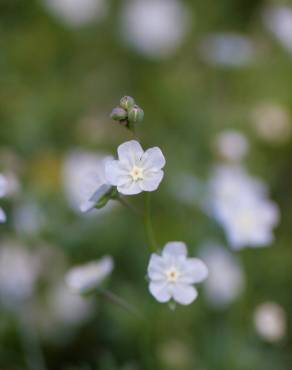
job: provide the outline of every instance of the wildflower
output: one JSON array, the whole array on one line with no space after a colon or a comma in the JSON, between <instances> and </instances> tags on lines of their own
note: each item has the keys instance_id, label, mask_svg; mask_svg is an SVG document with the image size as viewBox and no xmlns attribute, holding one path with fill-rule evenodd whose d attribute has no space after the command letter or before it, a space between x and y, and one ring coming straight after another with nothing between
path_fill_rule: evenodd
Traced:
<instances>
[{"instance_id":1,"label":"wildflower","mask_svg":"<svg viewBox=\"0 0 292 370\"><path fill-rule=\"evenodd\" d=\"M200 259L187 257L187 246L182 242L170 242L165 245L161 255L155 253L151 255L148 267L148 275L150 280L149 289L151 294L160 302L167 302L171 299L183 305L187 305L193 302L196 298L198 294L197 290L192 286L194 283L198 283L206 279L208 275L208 270L205 264Z\"/></svg>"},{"instance_id":2,"label":"wildflower","mask_svg":"<svg viewBox=\"0 0 292 370\"><path fill-rule=\"evenodd\" d=\"M112 185L117 186L117 190L121 193L127 195L137 194L143 191L153 191L157 189L162 179L164 174L162 170L165 164L165 159L161 150L157 147L150 148L144 152L140 144L136 140L131 141L121 144L118 148L118 160L107 161L105 168L106 177L108 182Z\"/></svg>"},{"instance_id":3,"label":"wildflower","mask_svg":"<svg viewBox=\"0 0 292 370\"><path fill-rule=\"evenodd\" d=\"M254 313L254 323L257 333L264 339L269 342L275 342L281 339L285 336L287 323L286 320L286 314L282 307L279 304L271 302L266 302L257 306L257 307Z\"/></svg>"},{"instance_id":4,"label":"wildflower","mask_svg":"<svg viewBox=\"0 0 292 370\"><path fill-rule=\"evenodd\" d=\"M254 45L250 39L238 33L213 33L205 36L202 40L199 45L199 52L203 60L207 63L212 66L218 66L236 68L243 67L249 64L254 60L255 56L255 50Z\"/></svg>"},{"instance_id":5,"label":"wildflower","mask_svg":"<svg viewBox=\"0 0 292 370\"><path fill-rule=\"evenodd\" d=\"M0 175L0 198L4 197L7 193L7 182L5 177L1 174ZM6 215L3 209L0 206L0 223L2 223L6 221Z\"/></svg>"},{"instance_id":6,"label":"wildflower","mask_svg":"<svg viewBox=\"0 0 292 370\"><path fill-rule=\"evenodd\" d=\"M238 249L247 246L256 247L270 244L273 240L273 227L279 222L279 213L277 205L269 200L267 194L267 190L265 184L259 180L248 175L244 168L237 166L218 166L210 182L210 196L208 202L208 210L212 215L223 227L231 247Z\"/></svg>"},{"instance_id":7,"label":"wildflower","mask_svg":"<svg viewBox=\"0 0 292 370\"><path fill-rule=\"evenodd\" d=\"M239 263L235 256L226 249L219 245L214 243L209 243L204 245L202 250L201 257L208 267L209 273L208 278L203 284L207 300L211 305L219 308L224 307L232 303L243 291L245 280L245 276Z\"/></svg>"},{"instance_id":8,"label":"wildflower","mask_svg":"<svg viewBox=\"0 0 292 370\"><path fill-rule=\"evenodd\" d=\"M107 9L107 5L105 0L43 0L44 4L51 13L62 21L63 23L72 27L79 27L86 24L91 22L97 19L101 19L105 14Z\"/></svg>"},{"instance_id":9,"label":"wildflower","mask_svg":"<svg viewBox=\"0 0 292 370\"><path fill-rule=\"evenodd\" d=\"M127 43L140 53L154 59L165 58L171 56L181 44L190 27L191 19L187 8L182 2L175 0L130 0L123 4L121 23L121 33Z\"/></svg>"},{"instance_id":10,"label":"wildflower","mask_svg":"<svg viewBox=\"0 0 292 370\"><path fill-rule=\"evenodd\" d=\"M0 244L0 302L5 305L16 308L17 304L29 298L33 293L38 275L40 271L40 262L38 258L34 256L23 246L19 246L16 244L9 242Z\"/></svg>"},{"instance_id":11,"label":"wildflower","mask_svg":"<svg viewBox=\"0 0 292 370\"><path fill-rule=\"evenodd\" d=\"M291 53L292 51L292 8L289 6L272 6L265 9L263 13L263 19L264 23L267 28L278 40L287 51Z\"/></svg>"},{"instance_id":12,"label":"wildflower","mask_svg":"<svg viewBox=\"0 0 292 370\"><path fill-rule=\"evenodd\" d=\"M78 211L87 212L95 208L99 200L110 191L111 186L107 181L105 177L105 166L107 161L113 158L103 154L97 155L90 152L76 150L70 153L65 159L63 169L63 181L65 190L65 194L73 208Z\"/></svg>"},{"instance_id":13,"label":"wildflower","mask_svg":"<svg viewBox=\"0 0 292 370\"><path fill-rule=\"evenodd\" d=\"M256 106L253 110L251 115L252 123L257 134L259 138L269 143L274 144L281 144L285 143L290 140L292 130L291 123L290 115L285 107L278 104L272 103L262 103Z\"/></svg>"},{"instance_id":14,"label":"wildflower","mask_svg":"<svg viewBox=\"0 0 292 370\"><path fill-rule=\"evenodd\" d=\"M243 159L246 155L248 151L249 147L248 141L244 135L239 132L235 130L226 130L217 135L215 145L219 155L224 159L229 160L227 161L237 162Z\"/></svg>"},{"instance_id":15,"label":"wildflower","mask_svg":"<svg viewBox=\"0 0 292 370\"><path fill-rule=\"evenodd\" d=\"M73 267L66 275L65 279L67 284L72 291L79 293L83 293L91 290L97 288L112 271L114 266L112 257L108 256L105 256L98 261L93 261L81 266Z\"/></svg>"},{"instance_id":16,"label":"wildflower","mask_svg":"<svg viewBox=\"0 0 292 370\"><path fill-rule=\"evenodd\" d=\"M244 197L238 201L238 206L226 213L222 221L223 229L224 227L230 245L235 249L239 249L245 246L257 247L264 246L271 244L274 240L273 231L273 227L279 222L279 212L276 204L266 199L244 199Z\"/></svg>"}]
</instances>

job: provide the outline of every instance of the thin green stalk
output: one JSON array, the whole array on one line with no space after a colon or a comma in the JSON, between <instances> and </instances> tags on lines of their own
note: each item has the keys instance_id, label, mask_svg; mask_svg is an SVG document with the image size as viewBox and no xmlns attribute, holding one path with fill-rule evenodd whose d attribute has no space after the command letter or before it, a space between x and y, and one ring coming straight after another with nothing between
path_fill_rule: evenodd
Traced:
<instances>
[{"instance_id":1,"label":"thin green stalk","mask_svg":"<svg viewBox=\"0 0 292 370\"><path fill-rule=\"evenodd\" d=\"M153 252L157 251L158 247L157 241L156 240L151 217L151 195L148 191L145 194L145 203L144 216L144 220L145 230L148 238L149 244L150 251Z\"/></svg>"}]
</instances>

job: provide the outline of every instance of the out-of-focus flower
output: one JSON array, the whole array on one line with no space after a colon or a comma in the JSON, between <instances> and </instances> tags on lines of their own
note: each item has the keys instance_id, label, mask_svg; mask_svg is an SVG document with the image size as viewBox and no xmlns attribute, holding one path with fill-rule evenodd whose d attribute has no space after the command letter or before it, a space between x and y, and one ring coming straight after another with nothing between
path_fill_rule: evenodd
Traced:
<instances>
[{"instance_id":1,"label":"out-of-focus flower","mask_svg":"<svg viewBox=\"0 0 292 370\"><path fill-rule=\"evenodd\" d=\"M256 179L249 176L243 168L238 166L218 166L212 176L209 184L210 190L207 208L212 215L223 227L231 247L238 249L247 246L255 247L269 245L273 240L273 227L279 222L279 212L276 204L268 200L267 195L267 190L263 183Z\"/></svg>"},{"instance_id":2,"label":"out-of-focus flower","mask_svg":"<svg viewBox=\"0 0 292 370\"><path fill-rule=\"evenodd\" d=\"M157 146L149 149L144 152L139 142L134 140L121 144L118 148L118 160L114 160L106 162L106 177L109 183L117 187L117 190L121 193L127 195L137 194L143 191L153 191L157 189L163 177L164 173L162 169L165 165L165 159L163 154Z\"/></svg>"},{"instance_id":3,"label":"out-of-focus flower","mask_svg":"<svg viewBox=\"0 0 292 370\"><path fill-rule=\"evenodd\" d=\"M139 52L151 58L164 58L169 56L175 52L182 42L190 27L190 16L185 4L177 0L128 0L123 6L121 18L121 31L123 36L127 43Z\"/></svg>"},{"instance_id":4,"label":"out-of-focus flower","mask_svg":"<svg viewBox=\"0 0 292 370\"><path fill-rule=\"evenodd\" d=\"M246 137L238 131L234 130L226 130L217 135L215 139L215 146L218 153L222 158L231 161L237 162L243 159L246 155L249 149L249 144Z\"/></svg>"},{"instance_id":5,"label":"out-of-focus flower","mask_svg":"<svg viewBox=\"0 0 292 370\"><path fill-rule=\"evenodd\" d=\"M151 256L148 267L148 276L150 280L149 289L151 294L160 302L167 302L171 299L183 305L187 305L193 302L196 298L198 294L197 290L193 286L193 284L201 282L207 278L208 274L208 270L205 264L200 259L187 257L187 246L182 242L170 242L165 245L161 255L154 253Z\"/></svg>"},{"instance_id":6,"label":"out-of-focus flower","mask_svg":"<svg viewBox=\"0 0 292 370\"><path fill-rule=\"evenodd\" d=\"M185 342L181 341L177 339L170 339L165 342L160 344L158 348L157 354L161 363L161 367L169 370L173 370L178 369L176 370L186 369L191 367L193 362L194 352L192 348L190 348L189 344Z\"/></svg>"},{"instance_id":7,"label":"out-of-focus flower","mask_svg":"<svg viewBox=\"0 0 292 370\"><path fill-rule=\"evenodd\" d=\"M208 267L209 273L208 278L204 283L205 293L208 301L212 306L221 308L231 304L235 299L239 297L243 290L245 281L244 274L238 261L230 252L218 244L212 243L208 243L202 247L201 257Z\"/></svg>"},{"instance_id":8,"label":"out-of-focus flower","mask_svg":"<svg viewBox=\"0 0 292 370\"><path fill-rule=\"evenodd\" d=\"M1 174L0 175L0 198L4 197L7 193L7 181L5 177ZM2 223L6 221L6 215L3 209L0 206L0 223Z\"/></svg>"},{"instance_id":9,"label":"out-of-focus flower","mask_svg":"<svg viewBox=\"0 0 292 370\"><path fill-rule=\"evenodd\" d=\"M14 209L13 214L13 223L16 230L20 233L31 235L37 234L42 228L45 224L46 220L43 211L39 205L34 201L30 201L26 200L18 203Z\"/></svg>"},{"instance_id":10,"label":"out-of-focus flower","mask_svg":"<svg viewBox=\"0 0 292 370\"><path fill-rule=\"evenodd\" d=\"M65 284L59 284L52 289L49 294L49 305L50 313L53 319L60 324L64 325L77 325L85 321L90 315L92 311L93 307L92 303L87 297L87 299L71 291L71 289Z\"/></svg>"},{"instance_id":11,"label":"out-of-focus flower","mask_svg":"<svg viewBox=\"0 0 292 370\"><path fill-rule=\"evenodd\" d=\"M292 8L287 6L274 6L268 8L264 10L263 17L264 23L270 32L272 32L274 35L282 45L285 48L290 52L292 52Z\"/></svg>"},{"instance_id":12,"label":"out-of-focus flower","mask_svg":"<svg viewBox=\"0 0 292 370\"><path fill-rule=\"evenodd\" d=\"M77 150L70 153L65 157L62 176L65 193L71 205L76 211L81 211L86 212L94 208L99 198L107 192L110 188L105 176L105 166L107 162L111 157L102 154L98 155L85 151Z\"/></svg>"},{"instance_id":13,"label":"out-of-focus flower","mask_svg":"<svg viewBox=\"0 0 292 370\"><path fill-rule=\"evenodd\" d=\"M273 227L279 223L279 211L276 204L266 199L253 199L249 198L245 199L243 195L242 198L238 200L238 205L233 209L229 209L229 212L226 212L221 224L225 230L229 243L235 249L239 249L246 246L257 247L266 246L274 242Z\"/></svg>"},{"instance_id":14,"label":"out-of-focus flower","mask_svg":"<svg viewBox=\"0 0 292 370\"><path fill-rule=\"evenodd\" d=\"M91 22L98 19L102 18L105 14L107 9L107 5L105 0L43 0L45 5L50 12L66 24L70 26L77 27Z\"/></svg>"},{"instance_id":15,"label":"out-of-focus flower","mask_svg":"<svg viewBox=\"0 0 292 370\"><path fill-rule=\"evenodd\" d=\"M114 265L113 259L109 256L105 256L98 261L93 261L81 266L73 267L66 275L65 280L70 289L75 292L80 293L86 292L96 288L102 283L107 276L109 276L113 269Z\"/></svg>"},{"instance_id":16,"label":"out-of-focus flower","mask_svg":"<svg viewBox=\"0 0 292 370\"><path fill-rule=\"evenodd\" d=\"M199 52L201 56L208 64L216 66L237 67L241 67L245 66L249 64L254 61L255 55L255 49L252 41L248 38L240 34L234 33L216 33L214 34L209 34L203 38L199 45Z\"/></svg>"},{"instance_id":17,"label":"out-of-focus flower","mask_svg":"<svg viewBox=\"0 0 292 370\"><path fill-rule=\"evenodd\" d=\"M19 246L9 242L2 242L0 246L0 299L1 303L10 307L17 307L17 304L27 299L32 295L40 269L39 259L31 254L26 248L25 246L19 245Z\"/></svg>"},{"instance_id":18,"label":"out-of-focus flower","mask_svg":"<svg viewBox=\"0 0 292 370\"><path fill-rule=\"evenodd\" d=\"M280 105L275 104L271 103L264 103L257 106L252 112L251 119L256 132L259 137L264 140L271 143L279 144L287 142L291 136L291 128L292 130L289 114L285 108Z\"/></svg>"},{"instance_id":19,"label":"out-of-focus flower","mask_svg":"<svg viewBox=\"0 0 292 370\"><path fill-rule=\"evenodd\" d=\"M282 307L278 304L273 302L266 302L256 307L254 314L254 324L257 332L261 337L267 341L271 342L275 342L281 340L285 336L287 323L286 314Z\"/></svg>"}]
</instances>

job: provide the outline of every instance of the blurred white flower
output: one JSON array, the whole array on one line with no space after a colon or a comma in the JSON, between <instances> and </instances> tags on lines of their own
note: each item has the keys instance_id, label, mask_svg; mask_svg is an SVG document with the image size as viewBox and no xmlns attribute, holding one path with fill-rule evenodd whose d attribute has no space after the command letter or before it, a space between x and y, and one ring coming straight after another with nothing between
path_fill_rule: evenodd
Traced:
<instances>
[{"instance_id":1,"label":"blurred white flower","mask_svg":"<svg viewBox=\"0 0 292 370\"><path fill-rule=\"evenodd\" d=\"M285 336L287 323L286 314L282 307L278 304L273 302L266 302L256 307L254 314L254 324L257 332L261 337L267 341L271 342L275 342L281 340Z\"/></svg>"},{"instance_id":2,"label":"blurred white flower","mask_svg":"<svg viewBox=\"0 0 292 370\"><path fill-rule=\"evenodd\" d=\"M264 140L271 143L279 144L287 142L290 138L292 129L291 122L288 111L280 105L271 103L262 103L257 106L252 112L251 118L256 132L259 137Z\"/></svg>"},{"instance_id":3,"label":"blurred white flower","mask_svg":"<svg viewBox=\"0 0 292 370\"><path fill-rule=\"evenodd\" d=\"M183 305L187 305L193 302L196 298L198 294L197 290L191 285L201 282L207 278L208 274L208 270L205 264L200 260L196 258L187 258L187 246L182 242L170 242L165 245L161 255L154 253L151 256L148 267L148 276L150 280L149 289L151 294L160 302L167 302L171 299Z\"/></svg>"},{"instance_id":4,"label":"blurred white flower","mask_svg":"<svg viewBox=\"0 0 292 370\"><path fill-rule=\"evenodd\" d=\"M244 135L238 131L234 130L226 130L218 134L215 139L215 144L218 154L225 159L231 161L237 162L243 159L246 155L249 149L249 144L245 135Z\"/></svg>"},{"instance_id":5,"label":"blurred white flower","mask_svg":"<svg viewBox=\"0 0 292 370\"><path fill-rule=\"evenodd\" d=\"M42 228L45 224L46 220L44 215L43 210L35 201L31 201L25 200L26 201L19 202L16 206L13 211L13 223L15 228L17 232L26 234L31 235L37 234Z\"/></svg>"},{"instance_id":6,"label":"blurred white flower","mask_svg":"<svg viewBox=\"0 0 292 370\"><path fill-rule=\"evenodd\" d=\"M264 10L263 17L264 23L270 32L272 32L274 35L282 45L285 48L290 52L292 52L292 8L287 6L274 6L268 8Z\"/></svg>"},{"instance_id":7,"label":"blurred white flower","mask_svg":"<svg viewBox=\"0 0 292 370\"><path fill-rule=\"evenodd\" d=\"M245 36L235 33L216 33L207 35L203 38L199 45L199 52L201 56L208 64L213 65L232 67L241 67L245 66L249 64L254 61L255 55L255 49L253 44L251 40Z\"/></svg>"},{"instance_id":8,"label":"blurred white flower","mask_svg":"<svg viewBox=\"0 0 292 370\"><path fill-rule=\"evenodd\" d=\"M118 148L118 160L114 160L106 162L106 177L109 183L117 187L117 190L121 193L127 195L137 194L143 191L153 191L157 189L163 177L164 173L162 169L165 165L165 159L163 154L157 146L149 149L144 152L138 141L133 140L121 144Z\"/></svg>"},{"instance_id":9,"label":"blurred white flower","mask_svg":"<svg viewBox=\"0 0 292 370\"><path fill-rule=\"evenodd\" d=\"M62 325L77 325L85 321L91 314L93 309L93 305L89 298L85 298L72 292L70 288L65 284L59 284L52 289L49 294L49 307L51 318L56 322Z\"/></svg>"},{"instance_id":10,"label":"blurred white flower","mask_svg":"<svg viewBox=\"0 0 292 370\"><path fill-rule=\"evenodd\" d=\"M95 205L99 198L107 192L110 188L105 176L105 164L112 158L103 154L97 155L87 151L77 150L69 153L65 158L63 166L62 176L65 193L73 209L79 211L86 212L94 208Z\"/></svg>"},{"instance_id":11,"label":"blurred white flower","mask_svg":"<svg viewBox=\"0 0 292 370\"><path fill-rule=\"evenodd\" d=\"M66 275L65 280L69 288L73 291L79 293L83 293L98 287L103 281L106 277L110 275L114 266L113 258L109 256L105 256L97 261L93 261L83 265L74 267L68 271Z\"/></svg>"},{"instance_id":12,"label":"blurred white flower","mask_svg":"<svg viewBox=\"0 0 292 370\"><path fill-rule=\"evenodd\" d=\"M225 215L222 221L222 225L225 230L230 245L235 249L239 249L246 246L257 247L266 246L274 242L273 227L279 223L279 211L276 204L265 199L254 199L250 198L244 199L243 196L239 199L237 207L228 210Z\"/></svg>"},{"instance_id":13,"label":"blurred white flower","mask_svg":"<svg viewBox=\"0 0 292 370\"><path fill-rule=\"evenodd\" d=\"M7 193L8 189L7 188L7 181L5 177L1 174L0 175L0 198L4 197ZM0 206L0 223L2 223L6 221L6 215L3 209Z\"/></svg>"},{"instance_id":14,"label":"blurred white flower","mask_svg":"<svg viewBox=\"0 0 292 370\"><path fill-rule=\"evenodd\" d=\"M121 31L124 38L130 45L139 52L151 58L164 58L169 56L175 52L182 42L190 27L191 20L189 11L186 6L182 1L174 0L129 0L123 3L121 18Z\"/></svg>"},{"instance_id":15,"label":"blurred white flower","mask_svg":"<svg viewBox=\"0 0 292 370\"><path fill-rule=\"evenodd\" d=\"M248 175L243 167L235 166L219 166L215 170L211 177L209 184L209 197L207 203L207 210L224 228L229 243L234 249L238 249L248 246L255 247L269 245L273 240L273 227L279 223L279 211L276 204L268 200L266 186L259 180Z\"/></svg>"},{"instance_id":16,"label":"blurred white flower","mask_svg":"<svg viewBox=\"0 0 292 370\"><path fill-rule=\"evenodd\" d=\"M200 254L202 259L208 267L209 273L208 278L204 283L204 287L207 300L213 306L221 308L230 304L241 295L245 284L245 277L238 260L227 250L218 244L213 243L209 243L204 245Z\"/></svg>"},{"instance_id":17,"label":"blurred white flower","mask_svg":"<svg viewBox=\"0 0 292 370\"><path fill-rule=\"evenodd\" d=\"M102 18L105 14L107 9L107 5L106 0L43 0L44 4L47 8L53 15L57 17L66 24L70 26L78 27L91 22L97 19Z\"/></svg>"},{"instance_id":18,"label":"blurred white flower","mask_svg":"<svg viewBox=\"0 0 292 370\"><path fill-rule=\"evenodd\" d=\"M28 251L25 246L19 245L15 245L9 242L2 242L0 246L0 300L2 304L17 308L18 303L27 299L32 295L40 269L39 259Z\"/></svg>"}]
</instances>

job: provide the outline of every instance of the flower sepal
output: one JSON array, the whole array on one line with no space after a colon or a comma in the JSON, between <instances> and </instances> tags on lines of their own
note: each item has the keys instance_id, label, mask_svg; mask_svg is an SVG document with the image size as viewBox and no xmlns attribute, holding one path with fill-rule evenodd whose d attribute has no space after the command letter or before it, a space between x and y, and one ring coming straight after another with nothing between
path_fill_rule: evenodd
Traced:
<instances>
[{"instance_id":1,"label":"flower sepal","mask_svg":"<svg viewBox=\"0 0 292 370\"><path fill-rule=\"evenodd\" d=\"M94 208L99 209L103 208L107 203L111 200L117 199L118 195L118 192L116 187L111 187L108 191L99 198L98 201L94 207Z\"/></svg>"}]
</instances>

